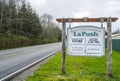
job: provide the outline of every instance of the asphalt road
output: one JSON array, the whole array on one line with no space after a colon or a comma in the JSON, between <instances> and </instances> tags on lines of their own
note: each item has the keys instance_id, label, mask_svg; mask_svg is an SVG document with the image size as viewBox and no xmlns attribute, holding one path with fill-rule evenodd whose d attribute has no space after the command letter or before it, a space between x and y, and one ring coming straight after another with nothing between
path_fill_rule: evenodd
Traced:
<instances>
[{"instance_id":1,"label":"asphalt road","mask_svg":"<svg viewBox=\"0 0 120 81\"><path fill-rule=\"evenodd\" d=\"M32 63L37 60L42 58L55 51L59 49L61 49L61 43L51 43L53 44L49 44L34 46L19 48L12 49L6 50L1 50L0 53L0 79L20 69L20 68L24 67L29 64Z\"/></svg>"}]
</instances>

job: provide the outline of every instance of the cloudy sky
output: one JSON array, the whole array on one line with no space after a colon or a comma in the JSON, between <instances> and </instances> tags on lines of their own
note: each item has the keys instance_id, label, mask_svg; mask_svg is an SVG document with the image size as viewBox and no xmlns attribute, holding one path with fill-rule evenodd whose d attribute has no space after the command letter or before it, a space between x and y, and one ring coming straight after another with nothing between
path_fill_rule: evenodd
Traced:
<instances>
[{"instance_id":1,"label":"cloudy sky","mask_svg":"<svg viewBox=\"0 0 120 81\"><path fill-rule=\"evenodd\" d=\"M40 16L45 13L51 14L54 18L55 21L55 18L69 18L74 17L74 18L91 17L116 17L120 18L120 4L120 0L28 0L31 4L34 10L35 9L36 11L39 15ZM118 21L112 24L113 26L112 30L114 31L115 30L119 28L120 30L119 26L120 28L120 19ZM85 24L90 25L95 25L100 26L100 23L82 23L84 24L80 23L75 23L77 24L72 24L72 26L77 25L81 25ZM106 26L106 24L103 25Z\"/></svg>"}]
</instances>

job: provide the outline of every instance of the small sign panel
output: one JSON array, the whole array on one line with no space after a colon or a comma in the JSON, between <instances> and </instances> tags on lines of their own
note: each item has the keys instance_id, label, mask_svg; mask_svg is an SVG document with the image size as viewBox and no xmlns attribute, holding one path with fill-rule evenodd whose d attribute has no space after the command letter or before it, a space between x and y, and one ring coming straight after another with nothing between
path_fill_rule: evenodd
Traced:
<instances>
[{"instance_id":1,"label":"small sign panel","mask_svg":"<svg viewBox=\"0 0 120 81\"><path fill-rule=\"evenodd\" d=\"M72 55L83 56L102 56L104 55L104 51L105 45L104 47L105 43L104 45L105 41L104 43L105 40L105 37L104 32L105 34L105 29L100 27L90 26L77 26L79 27L68 28L68 40L67 38L68 46L68 54Z\"/></svg>"}]
</instances>

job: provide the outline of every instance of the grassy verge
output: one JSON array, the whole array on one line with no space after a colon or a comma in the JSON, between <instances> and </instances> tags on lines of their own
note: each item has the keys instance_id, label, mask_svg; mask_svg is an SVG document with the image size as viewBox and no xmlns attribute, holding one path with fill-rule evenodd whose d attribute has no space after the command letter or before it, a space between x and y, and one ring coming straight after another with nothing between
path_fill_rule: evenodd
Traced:
<instances>
[{"instance_id":1,"label":"grassy verge","mask_svg":"<svg viewBox=\"0 0 120 81\"><path fill-rule=\"evenodd\" d=\"M107 57L106 55L102 57L87 57L71 56L67 55L66 60L66 72L68 73L64 74L61 74L61 52L60 52L47 63L42 66L42 67L35 71L34 75L27 78L26 81L120 81L120 53L115 51L113 51L113 77L111 78L107 77L106 73L107 71L106 67L107 67L106 61Z\"/></svg>"}]
</instances>

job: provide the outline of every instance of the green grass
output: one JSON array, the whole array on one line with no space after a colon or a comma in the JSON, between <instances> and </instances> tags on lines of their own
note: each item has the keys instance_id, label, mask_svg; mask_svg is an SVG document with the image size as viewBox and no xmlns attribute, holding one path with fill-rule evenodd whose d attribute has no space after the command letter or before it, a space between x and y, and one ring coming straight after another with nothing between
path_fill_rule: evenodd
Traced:
<instances>
[{"instance_id":1,"label":"green grass","mask_svg":"<svg viewBox=\"0 0 120 81\"><path fill-rule=\"evenodd\" d=\"M34 75L27 78L26 81L120 81L120 53L115 51L113 51L113 77L111 78L107 77L107 57L106 55L102 57L85 57L75 56L71 56L67 55L66 58L66 74L62 74L61 71L61 52L60 52L52 59L45 64L37 70L35 71Z\"/></svg>"}]
</instances>

